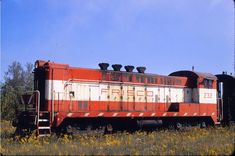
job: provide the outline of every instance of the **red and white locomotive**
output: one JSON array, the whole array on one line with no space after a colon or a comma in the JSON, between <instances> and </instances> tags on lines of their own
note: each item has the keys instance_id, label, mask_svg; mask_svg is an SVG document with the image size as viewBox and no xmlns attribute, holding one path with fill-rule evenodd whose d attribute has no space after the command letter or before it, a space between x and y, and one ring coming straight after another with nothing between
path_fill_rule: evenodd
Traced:
<instances>
[{"instance_id":1,"label":"red and white locomotive","mask_svg":"<svg viewBox=\"0 0 235 156\"><path fill-rule=\"evenodd\" d=\"M203 127L216 124L222 119L220 111L222 106L217 94L217 77L211 74L192 71L180 71L174 72L167 76L145 73L145 67L137 67L137 72L133 72L134 66L125 66L126 71L121 71L121 65L117 64L112 65L113 70L108 70L109 63L99 63L100 69L92 69L71 67L67 64L61 64L39 60L35 62L34 77L34 91L29 92L22 96L22 101L26 106L26 110L18 115L17 122L14 122L18 132L26 129L26 131L31 131L37 129L39 135L50 134L51 131L61 131L72 132L73 130L102 129L109 131L117 129L136 129L150 126L169 126L179 128L186 125L200 125Z\"/></svg>"}]
</instances>

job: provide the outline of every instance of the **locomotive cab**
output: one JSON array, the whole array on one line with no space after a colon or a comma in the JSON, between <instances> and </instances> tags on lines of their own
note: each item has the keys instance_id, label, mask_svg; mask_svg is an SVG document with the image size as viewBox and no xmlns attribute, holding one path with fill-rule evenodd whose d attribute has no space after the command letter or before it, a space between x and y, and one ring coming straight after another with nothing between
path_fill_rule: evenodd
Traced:
<instances>
[{"instance_id":1,"label":"locomotive cab","mask_svg":"<svg viewBox=\"0 0 235 156\"><path fill-rule=\"evenodd\" d=\"M187 77L188 79L187 83L187 87L185 91L185 96L186 100L185 101L190 104L193 104L194 108L193 107L192 111L198 111L195 113L199 113L202 120L206 120L210 123L218 124L219 122L218 118L217 91L216 85L217 81L217 77L209 73L205 73L192 71L176 71L178 72L171 73L170 76L176 76ZM187 108L190 110L192 105Z\"/></svg>"}]
</instances>

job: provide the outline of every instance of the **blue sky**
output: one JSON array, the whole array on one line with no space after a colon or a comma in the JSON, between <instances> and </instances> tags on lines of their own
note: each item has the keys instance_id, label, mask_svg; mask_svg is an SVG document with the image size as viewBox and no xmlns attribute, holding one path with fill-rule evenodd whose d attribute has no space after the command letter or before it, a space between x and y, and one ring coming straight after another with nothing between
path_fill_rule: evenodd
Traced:
<instances>
[{"instance_id":1,"label":"blue sky","mask_svg":"<svg viewBox=\"0 0 235 156\"><path fill-rule=\"evenodd\" d=\"M146 66L148 73L153 73L167 75L172 72L179 70L190 70L194 64L196 71L207 72L217 74L223 71L233 72L233 56L234 30L233 4L232 0L65 0L2 0L1 5L1 71L2 77L7 68L14 61L18 61L23 64L27 62L33 63L38 59L50 60L56 62L63 63L67 63L73 66L93 68L98 68L98 62L107 62L111 64L119 63L123 65Z\"/></svg>"}]
</instances>

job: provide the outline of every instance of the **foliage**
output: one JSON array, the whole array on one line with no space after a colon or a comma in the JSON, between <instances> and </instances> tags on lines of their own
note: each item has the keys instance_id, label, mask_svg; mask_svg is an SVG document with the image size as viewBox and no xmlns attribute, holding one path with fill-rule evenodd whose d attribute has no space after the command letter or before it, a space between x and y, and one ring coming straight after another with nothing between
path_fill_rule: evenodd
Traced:
<instances>
[{"instance_id":1,"label":"foliage","mask_svg":"<svg viewBox=\"0 0 235 156\"><path fill-rule=\"evenodd\" d=\"M10 120L13 119L16 110L22 107L20 104L20 96L24 91L28 90L32 90L33 84L33 73L32 75L33 66L31 63L27 63L24 69L20 63L15 61L9 66L7 71L4 76L5 81L1 83L1 115L2 119L6 119Z\"/></svg>"},{"instance_id":2,"label":"foliage","mask_svg":"<svg viewBox=\"0 0 235 156\"><path fill-rule=\"evenodd\" d=\"M203 129L195 128L185 131L176 131L168 130L154 131L149 133L145 132L126 133L126 132L105 135L89 134L77 134L73 136L65 135L59 137L55 136L40 138L34 134L30 136L22 137L23 138L18 137L14 140L11 136L14 130L7 121L2 121L1 132L1 140L0 152L4 155L14 155L18 154L23 155L231 155L234 150L235 126L231 127L220 127Z\"/></svg>"}]
</instances>

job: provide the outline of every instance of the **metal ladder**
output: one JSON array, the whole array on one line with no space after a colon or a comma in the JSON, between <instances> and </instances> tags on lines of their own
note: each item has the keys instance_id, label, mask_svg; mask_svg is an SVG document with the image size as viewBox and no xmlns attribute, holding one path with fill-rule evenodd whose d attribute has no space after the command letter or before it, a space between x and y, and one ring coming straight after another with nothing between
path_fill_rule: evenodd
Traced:
<instances>
[{"instance_id":1,"label":"metal ladder","mask_svg":"<svg viewBox=\"0 0 235 156\"><path fill-rule=\"evenodd\" d=\"M35 92L36 92L38 96L37 97L36 110L37 114L37 118L35 118L35 123L37 127L37 134L39 137L46 136L51 136L51 127L50 112L48 111L41 111L40 108L40 93L37 89Z\"/></svg>"},{"instance_id":2,"label":"metal ladder","mask_svg":"<svg viewBox=\"0 0 235 156\"><path fill-rule=\"evenodd\" d=\"M50 116L50 112L46 111L38 111L37 126L37 135L41 137L42 136L51 136L51 127Z\"/></svg>"}]
</instances>

